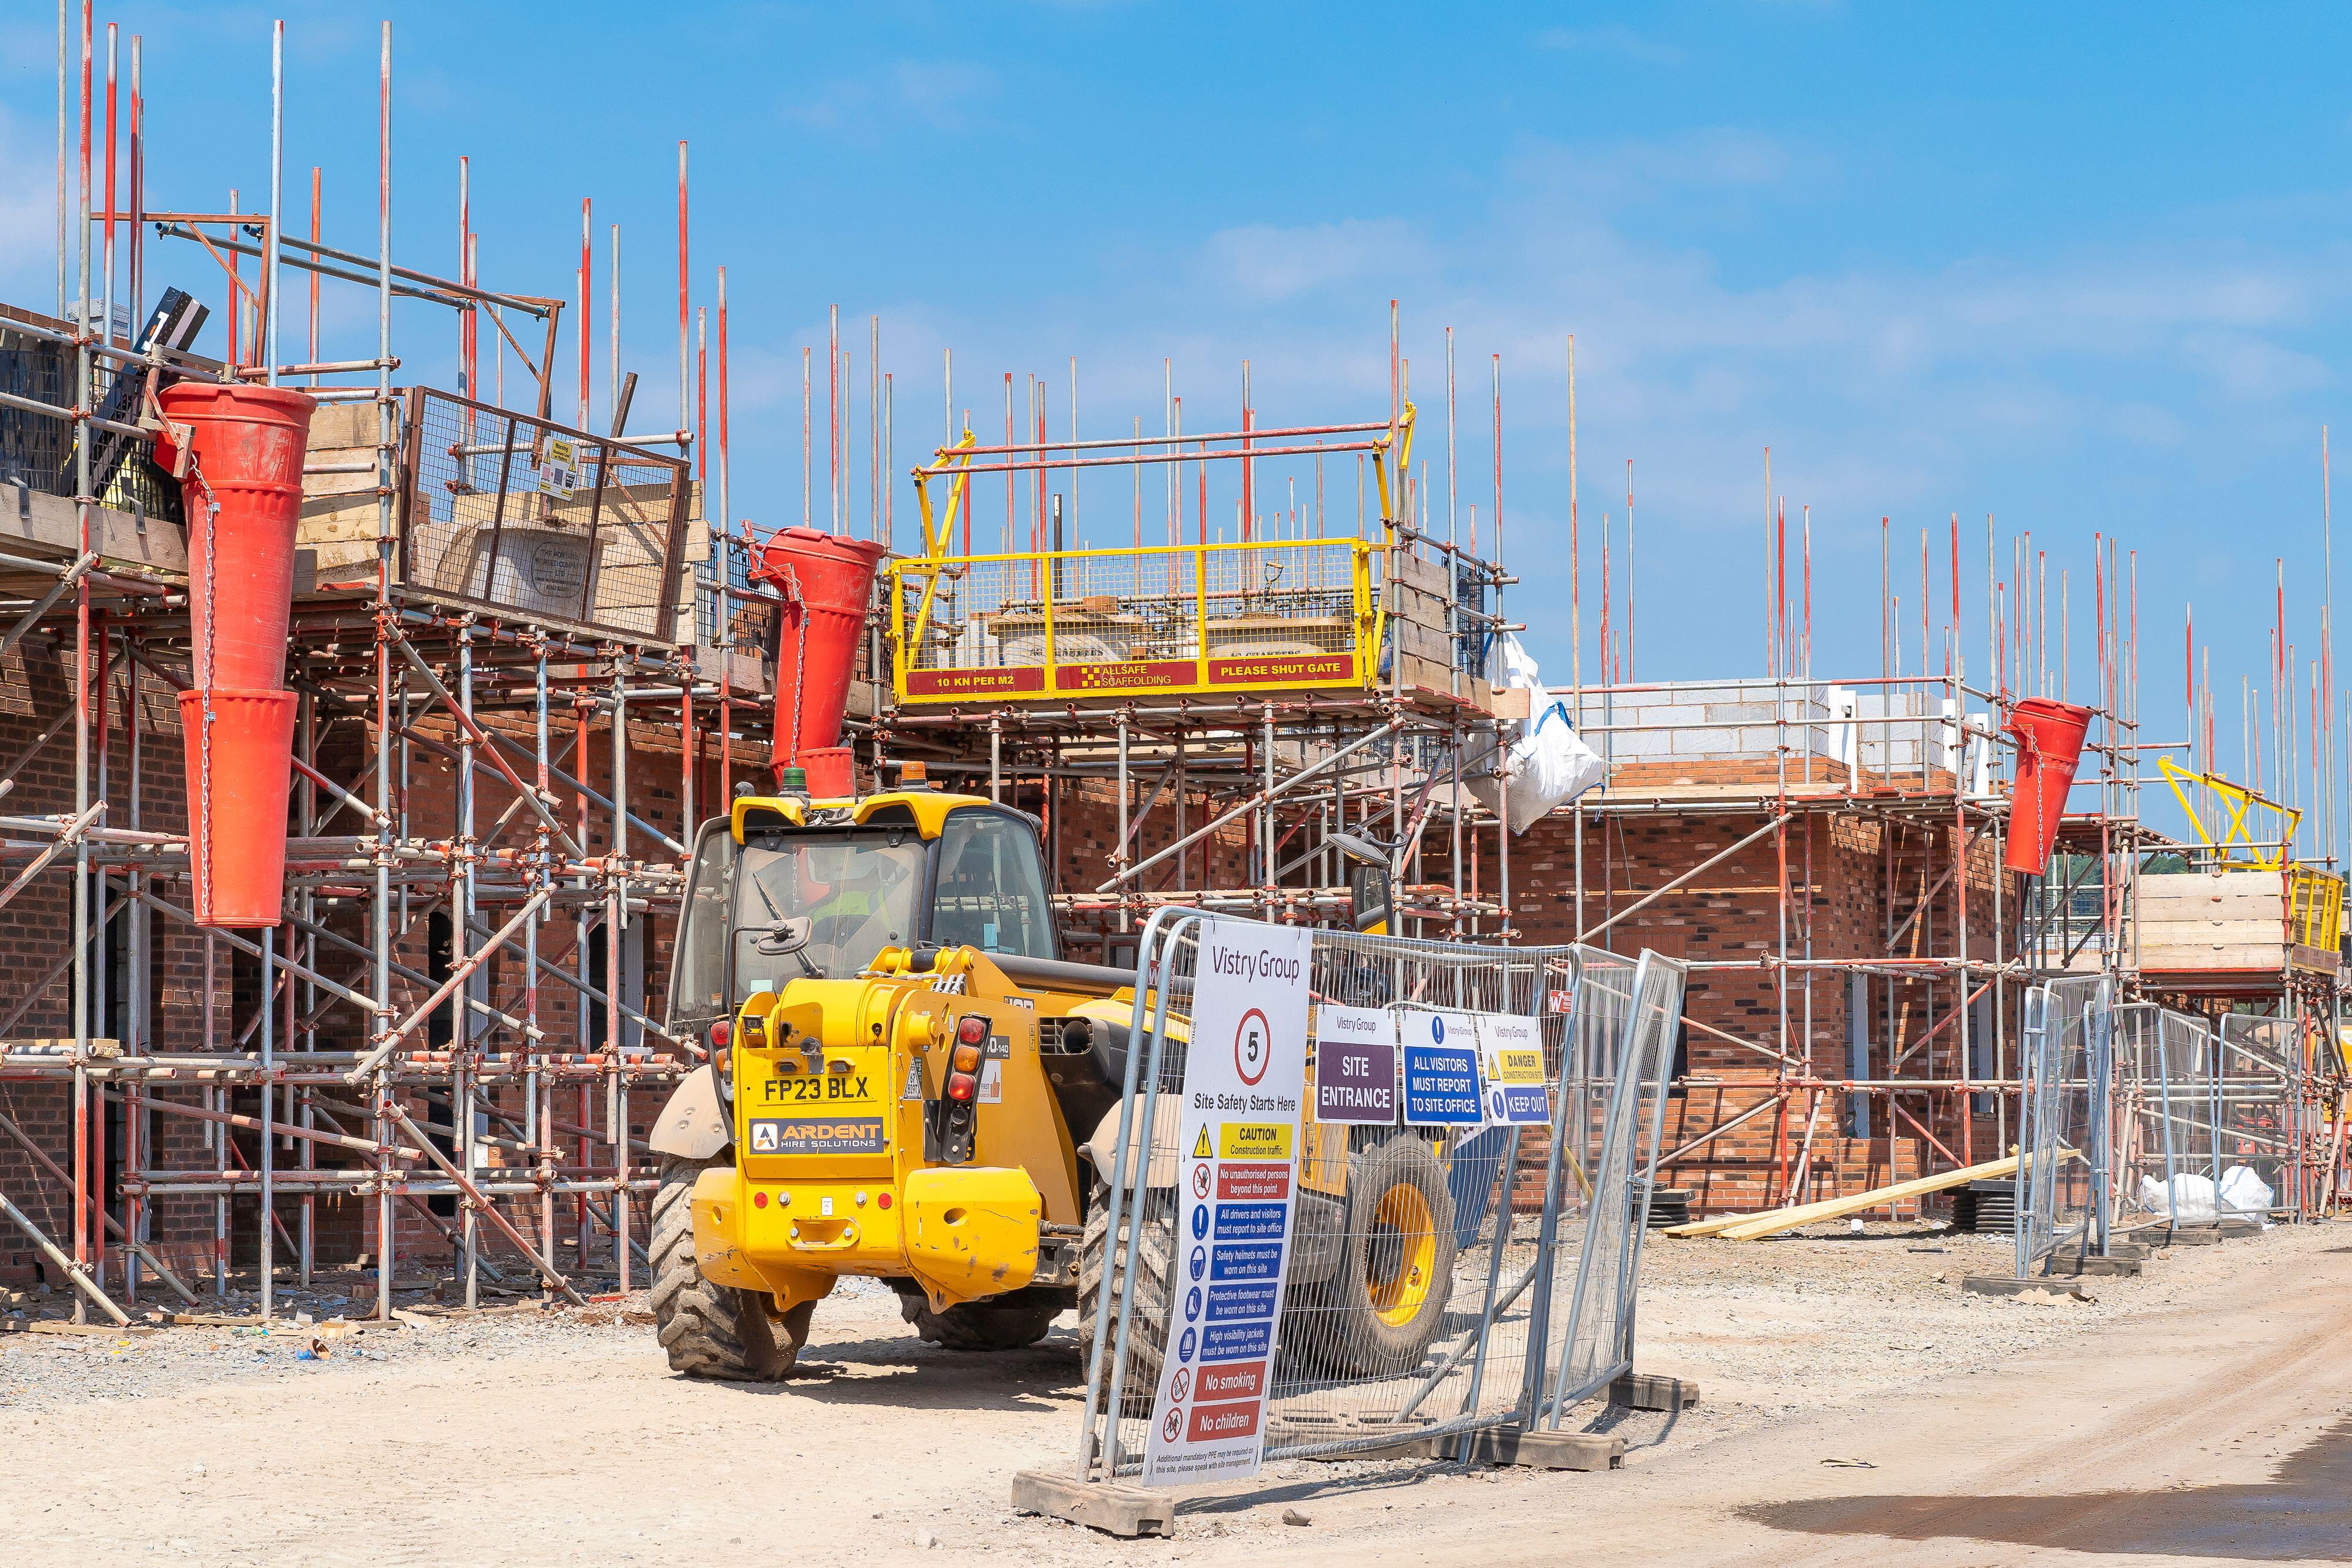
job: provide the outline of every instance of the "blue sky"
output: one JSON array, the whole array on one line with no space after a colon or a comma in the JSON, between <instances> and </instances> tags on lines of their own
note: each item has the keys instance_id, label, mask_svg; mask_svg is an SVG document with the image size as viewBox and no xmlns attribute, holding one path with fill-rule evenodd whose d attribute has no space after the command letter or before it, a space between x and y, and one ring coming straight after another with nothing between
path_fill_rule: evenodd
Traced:
<instances>
[{"instance_id":1,"label":"blue sky","mask_svg":"<svg viewBox=\"0 0 2352 1568\"><path fill-rule=\"evenodd\" d=\"M1057 432L1076 356L1086 434L1157 424L1164 355L1194 428L1235 421L1245 357L1262 423L1383 413L1387 300L1399 298L1443 516L1442 329L1455 329L1465 399L1461 506L1487 499L1486 355L1502 355L1511 601L1549 674L1567 674L1565 338L1577 333L1589 650L1601 512L1622 521L1623 463L1634 462L1640 519L1637 674L1666 679L1759 668L1764 447L1790 509L1813 507L1817 672L1877 672L1879 517L1891 517L1915 664L1918 529L1962 517L1964 636L1972 674L1982 670L1984 523L2031 531L2074 579L2075 695L2088 687L2092 534L2137 549L2149 737L2180 737L2180 615L2193 596L2235 772L2239 677L2264 678L2274 556L2287 558L2289 632L2303 655L2318 647L2321 424L2342 422L2352 118L2327 68L2352 42L2352 15L2326 7L1868 5L1759 2L1701 6L640 5L400 5L395 16L395 247L412 266L454 267L456 158L471 153L484 279L519 292L570 293L581 195L593 197L598 237L597 404L603 409L604 225L623 225L625 355L645 411L674 409L674 142L693 144L696 298L730 266L735 397L735 511L764 524L798 520L800 347L822 342L828 304L854 323L862 406L865 318L878 312L898 397L901 466L940 426L940 350L955 350L959 399L1002 429L1002 372L1045 375ZM259 204L267 185L268 10L130 4L99 16L147 37L155 204ZM289 18L289 184L323 164L329 238L360 247L372 236L375 9L321 3ZM0 23L0 297L51 301L52 18L28 3ZM451 331L417 307L399 322L405 371L447 381ZM365 351L373 303L349 295L331 305L330 353ZM221 292L185 246L150 270Z\"/></svg>"}]
</instances>

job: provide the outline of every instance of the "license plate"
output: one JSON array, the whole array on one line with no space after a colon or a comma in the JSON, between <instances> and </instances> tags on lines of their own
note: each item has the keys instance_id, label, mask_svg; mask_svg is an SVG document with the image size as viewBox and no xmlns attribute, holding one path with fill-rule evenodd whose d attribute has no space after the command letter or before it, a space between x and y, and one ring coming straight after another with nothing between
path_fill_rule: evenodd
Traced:
<instances>
[{"instance_id":1,"label":"license plate","mask_svg":"<svg viewBox=\"0 0 2352 1568\"><path fill-rule=\"evenodd\" d=\"M772 1112L787 1113L869 1111L879 1116L888 1092L896 1086L887 1082L887 1057L880 1051L860 1051L845 1058L836 1057L827 1062L828 1070L817 1072L799 1071L771 1076L761 1085L751 1109L755 1114ZM829 1071L835 1062L846 1061L845 1071Z\"/></svg>"},{"instance_id":2,"label":"license plate","mask_svg":"<svg viewBox=\"0 0 2352 1568\"><path fill-rule=\"evenodd\" d=\"M770 1079L764 1086L762 1105L784 1106L858 1105L878 1103L873 1074L860 1070L844 1073L799 1074Z\"/></svg>"}]
</instances>

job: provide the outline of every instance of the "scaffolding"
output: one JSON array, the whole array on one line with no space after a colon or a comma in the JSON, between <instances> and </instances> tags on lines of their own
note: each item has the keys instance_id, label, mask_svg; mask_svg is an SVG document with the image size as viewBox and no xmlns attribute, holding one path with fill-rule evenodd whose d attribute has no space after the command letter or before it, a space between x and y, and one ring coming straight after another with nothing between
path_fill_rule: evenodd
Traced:
<instances>
[{"instance_id":1,"label":"scaffolding","mask_svg":"<svg viewBox=\"0 0 2352 1568\"><path fill-rule=\"evenodd\" d=\"M674 432L624 435L635 378L612 378L609 431L590 430L592 235L584 205L576 300L484 286L461 162L459 267L447 277L393 259L389 26L380 49L376 246L335 246L294 227L282 189L282 26L273 36L272 190L260 208L155 209L143 190L143 61L131 39L129 139L117 145L113 32L108 31L105 134L82 137L77 214L59 242L107 303L0 319L13 375L0 389L7 475L31 500L0 547L5 651L56 658L54 713L26 665L27 734L0 797L70 748L71 793L11 801L1 907L64 894L52 936L15 942L26 988L0 1001L0 1096L12 1220L85 1311L119 1317L154 1292L248 1296L265 1318L337 1256L362 1252L379 1314L436 1274L452 1300L531 1286L572 1300L642 1280L635 1208L654 1185L642 1134L661 1093L707 1047L664 1032L652 995L696 822L762 774L772 750L779 589L750 572L759 541L729 503L726 274L717 274L717 409L709 406L708 315L688 309L685 147L679 154L679 420ZM1455 403L1447 363L1447 517L1433 527L1429 474L1410 468L1414 413L1391 308L1390 408L1353 424L1263 425L1244 383L1241 429L1186 434L1172 391L1166 440L1051 440L1035 383L1029 436L989 447L964 434L913 475L926 547L890 565L848 727L868 783L910 759L1037 810L1054 844L1072 935L1114 957L1141 913L1168 902L1308 922L1507 939L1507 848L1470 803L1471 747L1497 743L1502 703L1485 668L1503 634L1498 360L1491 550L1453 514ZM284 921L250 934L194 926L172 696L192 681L178 486L152 461L156 390L184 375L303 386L319 402L305 467L288 679L299 702ZM949 624L985 628L982 663L1037 672L1051 704L973 703L919 678ZM220 271L226 358L191 351L202 308L163 290L149 330L150 236ZM833 526L852 527L847 360L835 322L821 459L803 420L803 475L826 467ZM398 382L394 301L457 322L458 391ZM1086 549L1078 477L1133 468L1135 536L1126 549ZM891 399L875 323L867 395L871 523L888 538ZM374 296L373 352L330 360L319 340L322 286ZM1007 530L993 558L971 549L972 485L1002 477ZM1169 542L1142 541L1142 474L1156 465L1169 481ZM580 349L577 417L554 416L566 306ZM1107 792L1117 841L1089 862L1072 824ZM1353 527L1326 504L1327 470L1358 469ZM1211 472L1237 482L1231 528L1210 521ZM86 7L79 108L87 131L97 98ZM309 283L304 349L288 345L291 280ZM1482 882L1481 832L1505 869ZM55 1126L17 1102L62 1101Z\"/></svg>"},{"instance_id":2,"label":"scaffolding","mask_svg":"<svg viewBox=\"0 0 2352 1568\"><path fill-rule=\"evenodd\" d=\"M1498 528L1491 556L1427 528L1426 476L1412 471L1416 421L1391 308L1391 405L1382 419L1318 425L1260 425L1245 393L1240 429L1186 434L1172 398L1166 434L1121 441L1034 438L981 446L968 430L913 471L923 549L892 563L882 602L890 700L870 728L873 768L908 759L1037 811L1072 938L1117 957L1150 909L1175 904L1289 922L1505 936L1509 855L1494 819L1468 806L1482 742L1489 774L1505 699L1487 677L1492 650L1518 626L1506 617ZM1076 514L1049 485L1126 468L1133 480L1130 535L1119 547L1073 548ZM973 486L1001 476L1007 504L1002 552L972 553ZM1336 524L1323 505L1328 465L1358 467L1355 520ZM1312 510L1260 505L1285 463L1312 486ZM1166 509L1146 543L1144 489L1151 470L1166 479ZM1230 476L1234 525L1212 524L1212 475ZM1107 841L1089 853L1064 826L1092 815ZM1500 870L1483 886L1477 833L1495 845ZM1450 465L1456 422L1449 363L1446 418ZM1432 822L1450 822L1450 842L1429 848Z\"/></svg>"},{"instance_id":3,"label":"scaffolding","mask_svg":"<svg viewBox=\"0 0 2352 1568\"><path fill-rule=\"evenodd\" d=\"M706 1047L669 1037L647 1009L642 970L657 957L698 810L764 757L764 709L734 700L721 631L716 679L698 674L688 558L707 559L689 421L651 442L622 438L626 392L604 434L551 418L561 300L478 287L469 229L457 280L394 264L390 247L392 30L381 35L376 248L370 254L320 243L315 170L310 238L282 233L283 24L273 36L272 193L266 212L155 212L144 204L142 50L131 40L127 156L118 164L116 35L107 28L104 133L93 155L93 39L81 8L78 206L73 256L82 300L103 280L105 305L0 316L0 459L20 503L0 552L0 592L13 599L0 646L26 663L25 746L8 763L5 905L32 906L69 878L50 942L16 939L0 1034L0 1157L62 1193L63 1204L0 1190L8 1218L86 1312L122 1321L148 1291L226 1297L235 1280L269 1317L280 1267L310 1288L329 1231L371 1271L378 1315L445 1259L452 1299L530 1288L572 1300L643 1281L640 1205L655 1186L642 1132L666 1089ZM188 596L176 486L151 461L157 386L188 375L303 385L315 400L288 672L299 701L284 920L251 933L194 927L172 694L191 684ZM469 392L482 319L528 372L527 409L395 382L394 298L452 310ZM147 312L145 229L218 262L229 287L226 363L125 326ZM330 363L318 351L321 279L374 295L375 352ZM278 278L310 278L309 354L285 352ZM70 786L53 811L17 790L70 747ZM56 713L41 712L37 654L59 667ZM684 352L684 158L680 152L681 360ZM527 354L514 324L544 329ZM61 1119L24 1109L62 1098Z\"/></svg>"},{"instance_id":4,"label":"scaffolding","mask_svg":"<svg viewBox=\"0 0 2352 1568\"><path fill-rule=\"evenodd\" d=\"M0 781L0 909L55 900L54 936L12 938L21 989L0 994L0 1153L62 1204L0 1188L1 1210L89 1308L120 1318L157 1286L191 1301L249 1274L266 1317L281 1260L309 1284L329 1232L364 1238L380 1314L432 1264L467 1304L511 1281L572 1299L639 1282L635 1205L654 1186L640 1133L665 1088L707 1051L665 1032L649 995L695 826L763 772L772 747L780 590L751 574L758 540L729 499L726 274L717 271L716 321L690 305L685 144L679 145L677 426L630 436L614 250L609 428L591 429L593 233L584 202L575 298L484 287L461 167L457 277L395 265L391 248L391 28L382 37L375 248L331 246L288 232L276 76L269 200L260 212L148 209L141 50L131 39L121 160L111 27L99 136L88 6L83 7L76 221L61 208L57 311L0 310L0 495L16 490L16 525L0 528L0 655L54 660L53 701L26 674L22 745ZM1922 535L1918 639L1910 655L1884 548L1881 672L1855 679L1814 674L1810 528L1767 507L1762 676L1678 685L1635 678L1631 471L1620 566L1604 526L1597 680L1586 678L1570 345L1568 715L1609 766L1609 782L1529 831L1568 839L1566 875L1539 883L1498 810L1505 747L1530 712L1498 667L1507 613L1500 357L1486 418L1465 417L1445 336L1442 480L1431 476L1392 302L1386 409L1335 423L1261 423L1244 365L1238 425L1188 433L1171 384L1160 432L1091 438L1049 432L1043 381L983 445L948 372L941 442L909 475L920 542L886 568L847 722L862 784L911 763L1039 819L1070 941L1118 964L1152 910L1170 905L1467 943L1661 944L1682 898L1768 928L1728 952L1689 953L1685 1032L1738 1069L1683 1074L1666 1180L1768 1127L1757 1207L1838 1186L1837 1128L1958 1167L2012 1140L2025 991L2086 973L2207 1018L2258 1012L2294 1041L2272 1052L2308 1108L2288 1164L2290 1212L2336 1200L2345 1132L2333 810L2322 853L2297 861L2292 822L2276 849L2303 955L2237 979L2142 970L2140 884L2179 846L2142 818L2143 769L2173 750L2215 779L2210 692L2190 680L2191 744L2143 737L2137 562L2098 539L2087 768L2048 875L2018 883L1998 870L2009 835L2003 720L2020 695L2069 696L2071 618L2030 538L1984 537L1982 617L1962 616L1960 528L1949 527L1945 593ZM301 383L318 398L289 676L301 701L285 921L249 936L194 926L168 696L190 682L178 487L148 460L155 387L181 374ZM225 361L147 330L149 232L218 266L227 287ZM824 453L803 412L802 522L817 525L816 468L835 532L854 528L849 371L836 317L826 360ZM393 301L448 310L458 342L457 391L395 382ZM868 528L893 544L893 403L874 322L866 368ZM374 296L373 353L325 360L319 298L327 283ZM1846 871L1866 861L1873 931L1829 928L1823 859L1847 831ZM2271 733L2272 799L2302 776L2275 740L2296 712L2281 610ZM1706 824L1711 846L1669 866L1626 845L1654 822ZM1492 422L1485 527L1458 468L1461 430ZM2332 764L2331 690L2311 718L2314 800L2332 800ZM8 1097L18 1088L62 1101L61 1150ZM555 416L566 308L579 350L576 410ZM284 348L289 274L309 285L305 350ZM1710 983L1761 988L1744 1014L1707 1012ZM70 750L45 800L30 780ZM1354 469L1354 513L1326 501Z\"/></svg>"},{"instance_id":5,"label":"scaffolding","mask_svg":"<svg viewBox=\"0 0 2352 1568\"><path fill-rule=\"evenodd\" d=\"M2342 880L2328 856L2297 862L2290 810L2283 837L2242 847L2263 878L2261 943L2193 968L2164 950L2163 900L2177 871L2220 869L2228 858L2200 824L2224 815L2202 803L2187 812L2203 848L2163 834L2142 816L2147 772L2184 777L2167 752L2210 749L2147 741L2141 733L2137 559L2106 538L2096 541L2090 734L2053 856L2040 876L2006 873L2015 744L2006 716L2019 698L2068 695L2065 585L2050 616L2044 567L2023 535L2003 550L1990 518L1984 527L1982 644L1967 637L1959 523L1919 548L1919 641L1906 660L1891 583L1882 589L1883 665L1874 677L1822 677L1812 671L1811 529L1794 539L1777 501L1766 513L1766 674L1760 678L1646 685L1622 679L1631 651L1604 632L1603 683L1573 695L1580 731L1604 752L1610 781L1573 805L1572 916L1560 932L1629 946L1654 943L1688 962L1687 1040L1714 1055L1715 1071L1679 1071L1685 1123L1661 1160L1663 1182L1691 1185L1701 1207L1766 1208L1978 1163L2012 1146L2022 1085L2026 994L2056 980L2110 980L2117 996L2157 997L2212 1021L2263 1028L2276 1040L2259 1094L2296 1108L2262 1157L2282 1171L2280 1212L2307 1215L2339 1189L2343 1061L2332 1042L2341 1009ZM1626 847L1629 826L1660 819L1706 822L1728 847L1670 868ZM1748 915L1737 941L1669 912L1685 899ZM1728 1162L1761 1176L1725 1197L1706 1192L1719 1151L1755 1141ZM1839 1170L1839 1142L1866 1144L1884 1169L1861 1181ZM1745 978L1748 1006L1707 1005L1709 988ZM2251 791L2215 779L2242 831ZM1850 894L1865 908L1868 931L1842 904ZM1917 1166L1904 1171L1895 1145L1908 1143Z\"/></svg>"}]
</instances>

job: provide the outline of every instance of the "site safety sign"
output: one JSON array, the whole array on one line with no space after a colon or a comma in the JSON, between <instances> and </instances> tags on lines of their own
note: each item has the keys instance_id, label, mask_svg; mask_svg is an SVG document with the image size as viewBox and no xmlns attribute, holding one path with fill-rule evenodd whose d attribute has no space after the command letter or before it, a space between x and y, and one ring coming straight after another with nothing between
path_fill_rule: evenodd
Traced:
<instances>
[{"instance_id":1,"label":"site safety sign","mask_svg":"<svg viewBox=\"0 0 2352 1568\"><path fill-rule=\"evenodd\" d=\"M1543 1125L1549 1122L1549 1113L1539 1020L1522 1015L1480 1013L1475 1016L1484 1070L1486 1122L1489 1125Z\"/></svg>"},{"instance_id":2,"label":"site safety sign","mask_svg":"<svg viewBox=\"0 0 2352 1568\"><path fill-rule=\"evenodd\" d=\"M1441 1011L1407 1011L1401 1019L1404 1062L1404 1120L1407 1125L1478 1127L1485 1122L1475 1020L1470 1014Z\"/></svg>"},{"instance_id":3,"label":"site safety sign","mask_svg":"<svg viewBox=\"0 0 2352 1568\"><path fill-rule=\"evenodd\" d=\"M1316 1116L1320 1123L1393 1126L1397 1120L1397 1025L1395 1013L1390 1009L1350 1007L1327 1003L1318 1005L1314 1011Z\"/></svg>"},{"instance_id":4,"label":"site safety sign","mask_svg":"<svg viewBox=\"0 0 2352 1568\"><path fill-rule=\"evenodd\" d=\"M1160 1381L1155 1394L1142 1477L1146 1485L1171 1485L1255 1475L1261 1462L1287 1255L1294 1226L1296 1171L1307 1071L1308 932L1210 917L1200 926L1198 967L1178 1126L1180 1166L1175 1274Z\"/></svg>"}]
</instances>

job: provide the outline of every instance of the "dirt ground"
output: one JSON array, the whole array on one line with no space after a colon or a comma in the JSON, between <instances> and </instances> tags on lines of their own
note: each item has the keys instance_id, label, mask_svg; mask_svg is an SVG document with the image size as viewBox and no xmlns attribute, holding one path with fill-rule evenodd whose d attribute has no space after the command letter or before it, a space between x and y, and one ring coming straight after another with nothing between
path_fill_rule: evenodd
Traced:
<instances>
[{"instance_id":1,"label":"dirt ground","mask_svg":"<svg viewBox=\"0 0 2352 1568\"><path fill-rule=\"evenodd\" d=\"M201 1563L543 1564L711 1562L1077 1563L1667 1562L2352 1561L2352 1362L2343 1340L2352 1286L2352 1228L2315 1225L2158 1257L2145 1279L2086 1281L2092 1301L2016 1301L1962 1293L1962 1273L2006 1271L2007 1245L1912 1226L1764 1244L1652 1240L1640 1311L1642 1369L1696 1379L1703 1403L1675 1417L1595 1414L1630 1441L1625 1469L1607 1475L1476 1470L1431 1463L1275 1464L1255 1482L1185 1499L1176 1541L1126 1542L1009 1511L1009 1479L1019 1468L1067 1465L1076 1441L1079 1356L1070 1321L1031 1352L971 1358L921 1345L875 1286L822 1304L800 1376L766 1388L688 1384L667 1373L637 1302L560 1313L528 1308L358 1332L178 1328L140 1337L0 1334L0 1562L38 1564L144 1560Z\"/></svg>"}]
</instances>

